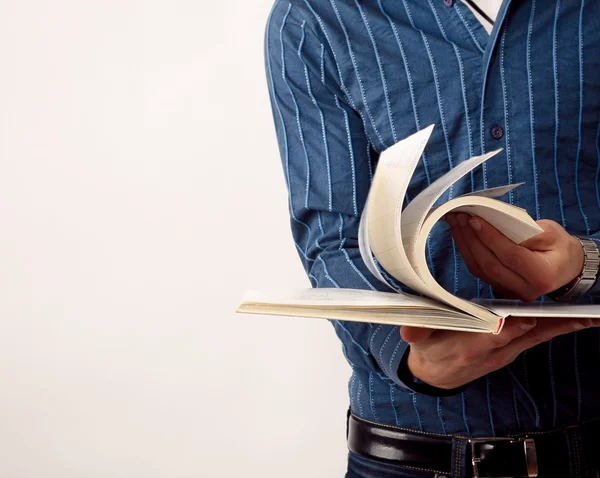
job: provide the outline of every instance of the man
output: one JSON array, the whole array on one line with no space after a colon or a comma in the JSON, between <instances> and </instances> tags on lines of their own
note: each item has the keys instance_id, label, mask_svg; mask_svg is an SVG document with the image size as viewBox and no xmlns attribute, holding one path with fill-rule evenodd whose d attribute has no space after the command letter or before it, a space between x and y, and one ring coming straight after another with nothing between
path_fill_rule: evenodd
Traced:
<instances>
[{"instance_id":1,"label":"man","mask_svg":"<svg viewBox=\"0 0 600 478\"><path fill-rule=\"evenodd\" d=\"M483 188L523 182L506 200L529 211L546 232L520 246L511 242L482 220L454 214L432 232L428 252L432 273L446 289L464 298L516 297L526 300L592 300L600 295L597 258L600 235L600 160L600 2L589 0L277 0L266 31L266 66L277 132L289 195L292 229L296 247L314 287L385 288L368 271L360 257L357 238L358 223L380 152L429 124L437 125L409 187L407 201L462 160L502 146L503 152L459 182L451 191L454 196ZM513 319L498 336L340 322L333 323L353 372L350 380L349 461L347 477L598 476L600 416L600 333L590 319L534 321Z\"/></svg>"}]
</instances>

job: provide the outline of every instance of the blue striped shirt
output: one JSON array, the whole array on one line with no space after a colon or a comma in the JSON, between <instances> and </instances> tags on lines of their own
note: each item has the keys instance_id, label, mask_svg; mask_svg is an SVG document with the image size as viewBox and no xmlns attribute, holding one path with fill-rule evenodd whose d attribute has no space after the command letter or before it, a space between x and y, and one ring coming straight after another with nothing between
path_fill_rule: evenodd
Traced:
<instances>
[{"instance_id":1,"label":"blue striped shirt","mask_svg":"<svg viewBox=\"0 0 600 478\"><path fill-rule=\"evenodd\" d=\"M589 0L504 1L490 36L462 1L415 0L277 0L266 30L266 67L278 140L289 194L292 232L297 250L314 287L343 287L386 290L367 270L359 255L357 239L358 223L380 152L429 124L437 125L408 190L408 200L461 161L502 146L503 152L457 183L446 198L488 187L527 182L508 196L507 201L526 209L532 217L552 219L563 225L570 233L590 236L600 241L600 3ZM349 382L350 407L356 415L369 420L432 432L486 436L553 428L600 416L600 337L597 328L562 336L525 352L509 366L472 382L462 394L441 398L412 393L398 378L397 368L408 345L401 340L398 327L337 321L333 323L353 372ZM493 290L469 273L444 225L439 223L431 235L427 254L432 272L443 287L462 298L493 297Z\"/></svg>"}]
</instances>

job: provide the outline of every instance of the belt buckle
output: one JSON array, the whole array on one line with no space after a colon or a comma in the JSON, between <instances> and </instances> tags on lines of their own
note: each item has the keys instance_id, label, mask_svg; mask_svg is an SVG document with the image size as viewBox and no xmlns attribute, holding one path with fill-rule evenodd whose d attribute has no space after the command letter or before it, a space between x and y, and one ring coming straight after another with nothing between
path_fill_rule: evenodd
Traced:
<instances>
[{"instance_id":1,"label":"belt buckle","mask_svg":"<svg viewBox=\"0 0 600 478\"><path fill-rule=\"evenodd\" d=\"M530 478L534 478L538 476L538 468L536 447L533 439L525 437L521 438L501 437L486 437L482 438L473 438L469 439L471 450L473 473L474 478L481 478L479 472L478 466L481 461L481 458L478 453L478 446L484 443L499 441L507 441L513 443L523 443L524 447L524 452L528 476Z\"/></svg>"}]
</instances>

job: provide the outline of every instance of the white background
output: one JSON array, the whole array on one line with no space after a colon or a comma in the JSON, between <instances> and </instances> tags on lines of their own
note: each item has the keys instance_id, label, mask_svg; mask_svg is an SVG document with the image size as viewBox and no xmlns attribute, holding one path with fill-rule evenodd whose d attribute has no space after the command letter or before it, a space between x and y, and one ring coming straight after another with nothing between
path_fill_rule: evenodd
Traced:
<instances>
[{"instance_id":1,"label":"white background","mask_svg":"<svg viewBox=\"0 0 600 478\"><path fill-rule=\"evenodd\" d=\"M349 370L331 326L323 321L236 316L233 311L246 287L308 286L289 232L285 183L278 153L263 67L263 32L272 1L143 0L0 0L0 474L1 478L224 477L342 478L345 470L345 416Z\"/></svg>"}]
</instances>

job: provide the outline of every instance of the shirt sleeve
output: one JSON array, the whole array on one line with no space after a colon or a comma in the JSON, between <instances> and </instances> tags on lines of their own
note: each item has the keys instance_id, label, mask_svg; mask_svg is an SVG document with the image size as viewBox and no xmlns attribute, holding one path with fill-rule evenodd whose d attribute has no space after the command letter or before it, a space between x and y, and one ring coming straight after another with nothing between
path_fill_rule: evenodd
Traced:
<instances>
[{"instance_id":1,"label":"shirt sleeve","mask_svg":"<svg viewBox=\"0 0 600 478\"><path fill-rule=\"evenodd\" d=\"M296 248L314 288L347 288L381 290L390 290L370 274L361 258L358 247L358 228L360 214L365 203L377 157L360 116L348 96L339 75L339 65L318 22L307 23L295 5L287 2L277 2L269 18L265 41L266 70L279 148L287 184L292 233ZM341 321L331 321L344 344L344 351L351 364L358 360L370 362L369 368L378 371L380 375L404 390L413 390L398 377L398 367L409 345L400 339L399 327Z\"/></svg>"}]
</instances>

